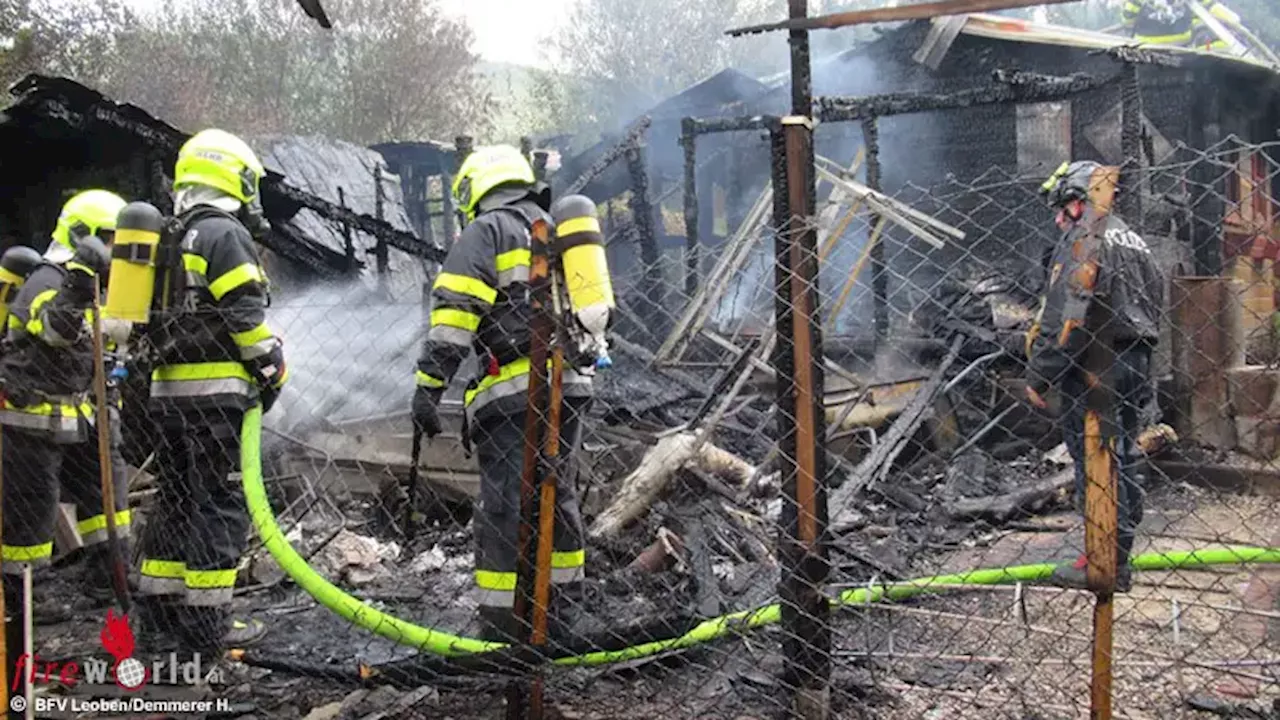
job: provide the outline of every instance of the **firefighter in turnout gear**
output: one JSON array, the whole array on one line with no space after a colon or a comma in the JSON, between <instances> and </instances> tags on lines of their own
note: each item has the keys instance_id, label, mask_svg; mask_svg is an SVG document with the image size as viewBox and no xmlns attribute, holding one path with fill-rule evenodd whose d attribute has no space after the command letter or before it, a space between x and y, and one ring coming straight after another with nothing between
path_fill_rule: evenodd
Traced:
<instances>
[{"instance_id":1,"label":"firefighter in turnout gear","mask_svg":"<svg viewBox=\"0 0 1280 720\"><path fill-rule=\"evenodd\" d=\"M1205 47L1215 50L1226 50L1226 44L1216 38L1187 3L1193 2L1198 3L1214 17L1230 25L1240 23L1240 16L1216 0L1125 0L1122 10L1122 25L1132 32L1134 39L1145 44Z\"/></svg>"},{"instance_id":2,"label":"firefighter in turnout gear","mask_svg":"<svg viewBox=\"0 0 1280 720\"><path fill-rule=\"evenodd\" d=\"M106 190L88 190L75 195L63 206L47 251L34 268L26 268L25 281L10 302L6 333L0 353L0 380L3 396L0 417L3 435L3 568L10 658L22 652L22 597L20 576L25 565L40 568L50 565L60 495L75 505L78 530L85 546L83 562L85 594L92 602L107 602L112 595L107 524L102 495L100 459L96 427L97 418L92 385L95 372L92 321L95 285L105 276L116 216L126 201ZM119 404L116 398L108 409L111 425L111 474L116 485L114 520L125 557L130 524L120 433ZM58 622L70 608L41 592L44 583L36 583L35 615L41 622Z\"/></svg>"},{"instance_id":3,"label":"firefighter in turnout gear","mask_svg":"<svg viewBox=\"0 0 1280 720\"><path fill-rule=\"evenodd\" d=\"M169 244L180 252L167 266L169 294L146 336L155 356L148 407L158 422L157 468L160 486L152 516L140 538L142 554L139 585L143 630L159 643L156 633L177 630L178 640L209 654L257 641L266 631L260 622L233 620L229 615L238 564L246 547L248 524L240 473L240 431L245 412L258 403L268 412L287 378L282 342L266 325L267 283L250 231L263 225L258 186L265 169L246 143L225 131L211 129L195 134L180 148L174 174L176 223L165 229Z\"/></svg>"},{"instance_id":4,"label":"firefighter in turnout gear","mask_svg":"<svg viewBox=\"0 0 1280 720\"><path fill-rule=\"evenodd\" d=\"M475 577L483 636L497 642L523 641L529 632L514 617L522 456L530 363L530 286L531 228L535 220L552 221L528 160L513 146L478 147L462 164L452 188L458 207L469 222L447 256L433 284L429 329L418 364L412 411L417 429L430 437L442 432L437 407L442 393L473 349L479 364L464 391L465 436L475 448L481 473L480 505L475 518ZM565 624L581 590L585 557L582 524L571 461L558 476L552 573L554 621ZM568 460L580 441L580 419L590 402L592 387L589 371L566 365L563 376L564 404L560 455Z\"/></svg>"},{"instance_id":5,"label":"firefighter in turnout gear","mask_svg":"<svg viewBox=\"0 0 1280 720\"><path fill-rule=\"evenodd\" d=\"M1033 404L1046 409L1043 397L1051 387L1058 389L1062 406L1064 439L1073 460L1078 504L1082 508L1085 489L1084 422L1088 384L1084 364L1090 343L1100 332L1092 307L1103 302L1110 310L1110 329L1115 355L1111 404L1119 437L1114 438L1114 450L1118 471L1118 563L1117 591L1127 592L1131 581L1128 560L1143 513L1143 483L1146 467L1145 455L1136 444L1144 424L1144 413L1152 402L1151 357L1159 336L1159 316L1163 303L1165 277L1145 241L1114 214L1107 214L1101 231L1092 236L1082 221L1090 200L1090 188L1099 165L1089 162L1066 163L1041 187L1057 214L1057 222L1063 233L1053 253L1039 320L1031 331L1027 395ZM1058 567L1053 574L1054 583L1072 587L1086 587L1086 559L1083 554L1073 563Z\"/></svg>"}]
</instances>

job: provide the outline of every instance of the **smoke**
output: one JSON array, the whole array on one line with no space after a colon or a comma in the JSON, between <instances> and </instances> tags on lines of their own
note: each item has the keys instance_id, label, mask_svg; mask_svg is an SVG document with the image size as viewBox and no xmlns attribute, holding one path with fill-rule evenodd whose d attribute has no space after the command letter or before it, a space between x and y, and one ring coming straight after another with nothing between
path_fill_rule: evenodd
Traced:
<instances>
[{"instance_id":1,"label":"smoke","mask_svg":"<svg viewBox=\"0 0 1280 720\"><path fill-rule=\"evenodd\" d=\"M264 420L265 425L275 430L295 435L347 420L407 410L413 387L413 372L425 325L420 303L407 300L392 300L358 281L347 285L321 285L278 299L268 311L268 323L283 340L290 378L274 410Z\"/></svg>"}]
</instances>

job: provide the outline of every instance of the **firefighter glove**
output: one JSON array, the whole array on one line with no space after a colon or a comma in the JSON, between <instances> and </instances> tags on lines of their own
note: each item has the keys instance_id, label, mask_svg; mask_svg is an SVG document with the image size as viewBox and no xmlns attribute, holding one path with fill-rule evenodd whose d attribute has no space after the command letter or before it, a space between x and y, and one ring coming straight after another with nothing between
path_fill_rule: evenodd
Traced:
<instances>
[{"instance_id":1,"label":"firefighter glove","mask_svg":"<svg viewBox=\"0 0 1280 720\"><path fill-rule=\"evenodd\" d=\"M270 411L281 391L287 379L288 372L281 345L277 344L270 352L251 363L248 369L253 376L258 388L264 414Z\"/></svg>"},{"instance_id":2,"label":"firefighter glove","mask_svg":"<svg viewBox=\"0 0 1280 720\"><path fill-rule=\"evenodd\" d=\"M443 432L439 417L438 406L441 390L419 386L415 390L412 406L412 413L415 430L431 438Z\"/></svg>"},{"instance_id":3,"label":"firefighter glove","mask_svg":"<svg viewBox=\"0 0 1280 720\"><path fill-rule=\"evenodd\" d=\"M74 256L66 263L67 275L64 281L64 287L75 302L86 306L92 302L93 298L94 285L99 275L107 271L110 261L110 255L104 243L95 236L86 236L79 239Z\"/></svg>"}]
</instances>

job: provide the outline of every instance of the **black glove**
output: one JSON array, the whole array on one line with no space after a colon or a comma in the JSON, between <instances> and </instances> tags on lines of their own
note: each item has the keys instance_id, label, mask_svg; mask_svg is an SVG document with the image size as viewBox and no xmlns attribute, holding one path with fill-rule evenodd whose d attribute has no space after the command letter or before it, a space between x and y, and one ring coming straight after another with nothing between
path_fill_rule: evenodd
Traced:
<instances>
[{"instance_id":1,"label":"black glove","mask_svg":"<svg viewBox=\"0 0 1280 720\"><path fill-rule=\"evenodd\" d=\"M270 411L280 394L281 388L271 387L266 387L259 390L260 401L262 406L262 411L264 415Z\"/></svg>"},{"instance_id":2,"label":"black glove","mask_svg":"<svg viewBox=\"0 0 1280 720\"><path fill-rule=\"evenodd\" d=\"M98 282L98 277L107 272L110 262L110 254L103 242L94 235L79 238L75 253L66 265L67 273L63 286L73 301L79 305L87 306L92 303L94 295L94 283Z\"/></svg>"},{"instance_id":3,"label":"black glove","mask_svg":"<svg viewBox=\"0 0 1280 720\"><path fill-rule=\"evenodd\" d=\"M249 362L247 368L256 381L264 415L269 411L278 397L287 379L288 372L284 357L281 343L266 355Z\"/></svg>"},{"instance_id":4,"label":"black glove","mask_svg":"<svg viewBox=\"0 0 1280 720\"><path fill-rule=\"evenodd\" d=\"M415 391L412 406L412 413L415 430L431 438L443 432L438 412L438 404L442 390L418 386Z\"/></svg>"}]
</instances>

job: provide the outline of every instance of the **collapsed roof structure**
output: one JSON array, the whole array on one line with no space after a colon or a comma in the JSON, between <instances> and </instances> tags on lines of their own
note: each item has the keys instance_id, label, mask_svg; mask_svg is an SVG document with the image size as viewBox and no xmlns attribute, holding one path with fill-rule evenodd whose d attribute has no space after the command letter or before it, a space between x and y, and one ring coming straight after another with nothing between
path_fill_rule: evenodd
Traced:
<instances>
[{"instance_id":1,"label":"collapsed roof structure","mask_svg":"<svg viewBox=\"0 0 1280 720\"><path fill-rule=\"evenodd\" d=\"M167 211L170 205L171 170L178 149L189 135L132 104L116 102L72 80L31 74L9 90L15 98L0 117L0 141L13 150L0 159L0 168L11 177L24 177L24 183L7 185L0 193L0 250L19 243L43 249L65 198L78 189L94 186L110 187L129 199L146 199ZM363 257L385 258L390 247L417 259L442 260L443 250L417 237L406 217L398 185L376 153L348 144L314 138L249 138L269 170L262 184L263 207L273 229L261 242L279 262L272 264L286 276L329 278L358 276L377 264ZM383 172L386 182L375 180Z\"/></svg>"}]
</instances>

